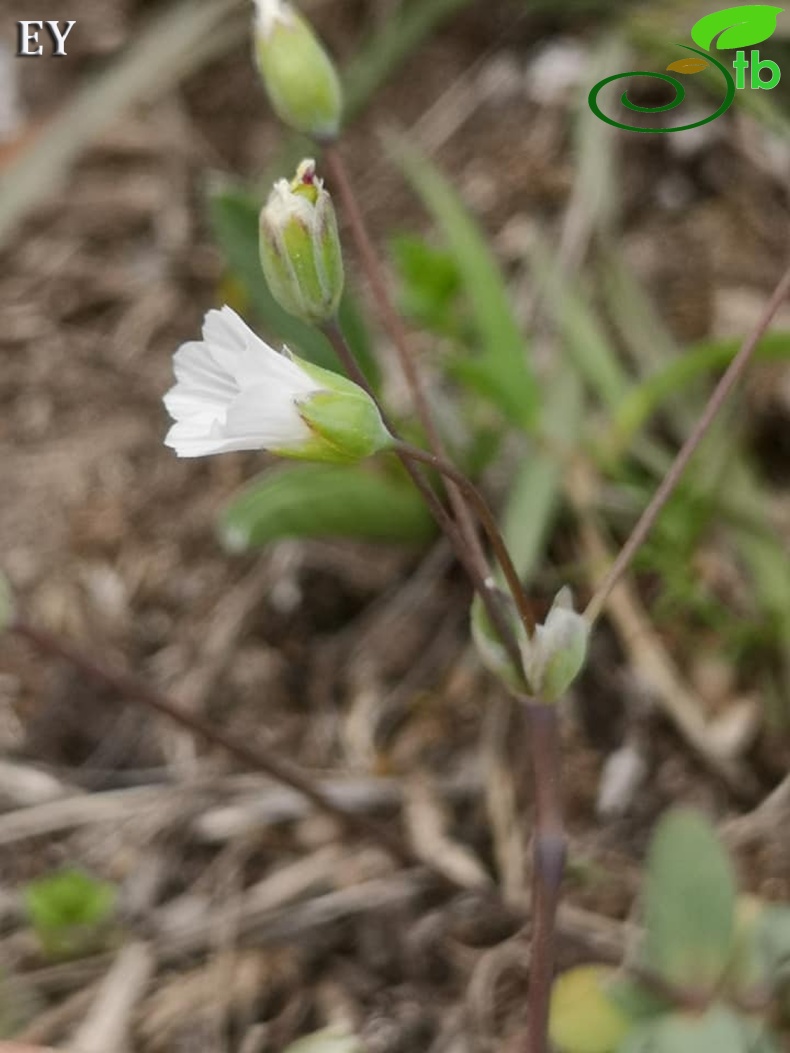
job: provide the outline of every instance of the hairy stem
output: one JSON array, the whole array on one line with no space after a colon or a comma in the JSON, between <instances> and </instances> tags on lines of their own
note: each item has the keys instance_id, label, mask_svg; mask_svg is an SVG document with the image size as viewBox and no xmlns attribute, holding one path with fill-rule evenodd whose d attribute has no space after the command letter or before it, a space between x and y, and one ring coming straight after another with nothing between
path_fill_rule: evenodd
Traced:
<instances>
[{"instance_id":1,"label":"hairy stem","mask_svg":"<svg viewBox=\"0 0 790 1053\"><path fill-rule=\"evenodd\" d=\"M519 648L507 616L486 565L484 575L480 574L476 561L472 560L456 523L448 513L425 477L413 462L417 458L407 455L396 445L395 449L412 481L417 488L438 525L450 541L486 611L492 625L503 644L518 678L523 680L522 661ZM367 392L377 405L387 429L397 439L396 433L379 403L367 379L353 355L337 323L329 323L322 329L332 344L348 376Z\"/></svg>"},{"instance_id":2,"label":"hairy stem","mask_svg":"<svg viewBox=\"0 0 790 1053\"><path fill-rule=\"evenodd\" d=\"M183 709L165 695L133 675L104 667L82 652L53 634L17 618L8 629L30 643L40 652L54 658L64 660L81 671L83 675L131 702L139 703L160 714L211 744L219 746L246 766L262 772L299 793L322 811L339 822L347 833L370 839L385 848L400 863L409 866L426 866L444 886L458 887L451 879L419 858L401 838L388 827L350 811L337 804L303 772L264 747L233 736Z\"/></svg>"},{"instance_id":3,"label":"hairy stem","mask_svg":"<svg viewBox=\"0 0 790 1053\"><path fill-rule=\"evenodd\" d=\"M594 622L601 613L610 593L630 565L635 555L650 533L658 517L675 490L687 466L732 390L743 374L760 340L764 335L777 311L790 292L790 266L784 273L758 321L716 386L702 414L680 450L667 473L602 582L597 588L585 611L585 617Z\"/></svg>"},{"instance_id":4,"label":"hairy stem","mask_svg":"<svg viewBox=\"0 0 790 1053\"><path fill-rule=\"evenodd\" d=\"M469 479L450 463L434 454L398 440L394 448L396 452L406 459L420 462L430 466L453 482L462 493L474 510L488 537L497 560L502 570L528 636L532 636L535 629L535 620L533 611L496 520L484 497Z\"/></svg>"},{"instance_id":5,"label":"hairy stem","mask_svg":"<svg viewBox=\"0 0 790 1053\"><path fill-rule=\"evenodd\" d=\"M548 1022L555 963L556 919L566 857L566 841L563 824L560 791L560 755L558 708L535 699L525 699L533 772L535 803L535 828L533 838L532 936L529 974L528 1017L525 1053L546 1053L548 1046Z\"/></svg>"},{"instance_id":6,"label":"hairy stem","mask_svg":"<svg viewBox=\"0 0 790 1053\"><path fill-rule=\"evenodd\" d=\"M380 261L352 187L344 160L337 147L331 144L325 147L323 156L349 222L351 232L373 292L382 321L391 338L412 397L418 418L425 432L430 448L437 456L444 457L445 451L437 428L434 422L419 370L410 351L407 334L402 322L391 301ZM468 561L474 565L477 576L485 579L487 575L485 555L479 543L472 515L461 491L451 481L446 488L459 527L462 543L468 548Z\"/></svg>"}]
</instances>

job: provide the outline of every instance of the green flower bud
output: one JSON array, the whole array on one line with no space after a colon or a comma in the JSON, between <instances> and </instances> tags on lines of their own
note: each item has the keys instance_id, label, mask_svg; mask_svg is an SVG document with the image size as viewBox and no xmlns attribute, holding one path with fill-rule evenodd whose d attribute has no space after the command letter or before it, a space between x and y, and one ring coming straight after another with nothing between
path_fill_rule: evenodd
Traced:
<instances>
[{"instance_id":1,"label":"green flower bud","mask_svg":"<svg viewBox=\"0 0 790 1053\"><path fill-rule=\"evenodd\" d=\"M308 23L284 0L256 0L255 53L258 67L274 110L285 124L320 141L328 141L335 138L339 130L342 113L342 89L334 65Z\"/></svg>"},{"instance_id":2,"label":"green flower bud","mask_svg":"<svg viewBox=\"0 0 790 1053\"><path fill-rule=\"evenodd\" d=\"M532 638L521 644L525 672L532 695L546 702L555 702L561 697L576 678L583 666L586 658L590 626L586 619L574 611L571 591L565 586L557 595L544 624L538 625Z\"/></svg>"},{"instance_id":3,"label":"green flower bud","mask_svg":"<svg viewBox=\"0 0 790 1053\"><path fill-rule=\"evenodd\" d=\"M478 654L484 666L492 673L509 689L516 694L523 692L523 682L519 670L515 669L512 660L490 620L484 604L479 595L475 595L471 609L471 635ZM510 594L501 591L490 578L484 583L492 592L496 592L498 601L502 607L515 637L521 647L527 644L526 632L520 618L514 601Z\"/></svg>"},{"instance_id":4,"label":"green flower bud","mask_svg":"<svg viewBox=\"0 0 790 1053\"><path fill-rule=\"evenodd\" d=\"M335 214L330 196L315 173L315 161L305 160L300 165L293 181L278 180L260 216L259 244L261 265L270 290L277 301L286 311L312 324L321 324L335 317L343 290L344 278L342 255Z\"/></svg>"}]
</instances>

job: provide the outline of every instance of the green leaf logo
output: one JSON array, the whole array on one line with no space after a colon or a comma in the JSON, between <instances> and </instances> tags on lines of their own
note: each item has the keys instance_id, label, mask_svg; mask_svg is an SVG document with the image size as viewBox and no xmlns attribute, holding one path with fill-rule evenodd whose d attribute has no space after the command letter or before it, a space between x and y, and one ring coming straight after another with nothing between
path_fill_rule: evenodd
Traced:
<instances>
[{"instance_id":1,"label":"green leaf logo","mask_svg":"<svg viewBox=\"0 0 790 1053\"><path fill-rule=\"evenodd\" d=\"M707 50L711 48L714 38L718 37L716 48L721 49L734 49L750 47L766 40L775 32L778 14L785 9L769 5L756 4L732 7L707 15L696 22L691 31L691 36L695 43Z\"/></svg>"}]
</instances>

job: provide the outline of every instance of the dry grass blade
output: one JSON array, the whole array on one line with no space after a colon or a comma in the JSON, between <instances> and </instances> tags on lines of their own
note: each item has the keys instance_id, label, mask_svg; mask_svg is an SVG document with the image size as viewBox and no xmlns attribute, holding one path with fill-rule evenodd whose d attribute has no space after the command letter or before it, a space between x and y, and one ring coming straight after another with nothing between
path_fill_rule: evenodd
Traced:
<instances>
[{"instance_id":1,"label":"dry grass blade","mask_svg":"<svg viewBox=\"0 0 790 1053\"><path fill-rule=\"evenodd\" d=\"M87 1017L69 1044L70 1053L103 1053L107 1050L119 1050L125 1048L135 1006L142 996L154 968L154 959L147 945L140 943L130 943L122 949L102 985Z\"/></svg>"},{"instance_id":2,"label":"dry grass blade","mask_svg":"<svg viewBox=\"0 0 790 1053\"><path fill-rule=\"evenodd\" d=\"M611 594L609 602L609 616L635 671L655 694L656 700L681 736L712 772L718 776L737 797L753 799L758 791L752 774L740 761L717 750L704 716L701 704L693 692L685 683L678 669L657 635L634 589L628 581L621 580ZM612 562L612 554L591 512L592 498L596 483L590 470L578 464L577 470L566 479L566 488L580 521L586 563L592 574L596 574L599 567Z\"/></svg>"},{"instance_id":3,"label":"dry grass blade","mask_svg":"<svg viewBox=\"0 0 790 1053\"><path fill-rule=\"evenodd\" d=\"M0 244L4 241L19 220L52 192L84 150L109 125L133 105L150 100L213 55L222 52L244 32L247 22L228 21L228 17L238 5L237 0L206 0L202 4L187 0L168 9L151 23L132 45L127 53L96 78L83 86L77 94L44 128L31 147L20 154L0 176Z\"/></svg>"}]
</instances>

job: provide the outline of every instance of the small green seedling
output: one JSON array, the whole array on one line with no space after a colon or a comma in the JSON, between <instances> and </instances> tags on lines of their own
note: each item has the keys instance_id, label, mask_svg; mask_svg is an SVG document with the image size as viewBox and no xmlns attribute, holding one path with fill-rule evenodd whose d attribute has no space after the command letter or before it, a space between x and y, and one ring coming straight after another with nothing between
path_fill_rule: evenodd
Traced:
<instances>
[{"instance_id":1,"label":"small green seedling","mask_svg":"<svg viewBox=\"0 0 790 1053\"><path fill-rule=\"evenodd\" d=\"M74 958L95 950L106 941L110 922L114 913L117 894L115 886L98 880L79 869L66 869L28 884L23 891L26 912L45 954L51 958Z\"/></svg>"},{"instance_id":2,"label":"small green seedling","mask_svg":"<svg viewBox=\"0 0 790 1053\"><path fill-rule=\"evenodd\" d=\"M790 1017L790 908L769 904L750 897L738 897L732 866L708 822L691 810L677 809L662 818L651 842L643 898L644 935L635 957L618 969L593 965L576 968L557 979L552 1000L551 1036L558 1053L779 1053Z\"/></svg>"}]
</instances>

